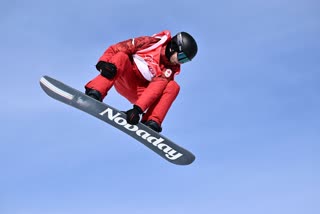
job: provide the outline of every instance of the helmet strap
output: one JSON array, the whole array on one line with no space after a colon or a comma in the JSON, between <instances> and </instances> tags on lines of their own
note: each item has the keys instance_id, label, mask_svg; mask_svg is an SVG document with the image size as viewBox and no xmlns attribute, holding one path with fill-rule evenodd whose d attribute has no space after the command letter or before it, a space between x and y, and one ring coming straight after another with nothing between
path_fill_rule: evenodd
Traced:
<instances>
[{"instance_id":1,"label":"helmet strap","mask_svg":"<svg viewBox=\"0 0 320 214\"><path fill-rule=\"evenodd\" d=\"M171 56L176 52L178 52L178 50L176 50L178 47L176 43L171 40L167 45L166 47L165 54L168 60L170 61Z\"/></svg>"}]
</instances>

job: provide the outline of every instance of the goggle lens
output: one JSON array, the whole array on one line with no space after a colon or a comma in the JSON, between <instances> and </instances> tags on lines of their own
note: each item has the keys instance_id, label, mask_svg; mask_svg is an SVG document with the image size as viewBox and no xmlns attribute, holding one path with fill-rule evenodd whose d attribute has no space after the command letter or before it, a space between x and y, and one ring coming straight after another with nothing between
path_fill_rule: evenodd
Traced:
<instances>
[{"instance_id":1,"label":"goggle lens","mask_svg":"<svg viewBox=\"0 0 320 214\"><path fill-rule=\"evenodd\" d=\"M186 55L184 52L179 52L177 55L177 56L179 63L183 64L184 63L191 61L190 60Z\"/></svg>"}]
</instances>

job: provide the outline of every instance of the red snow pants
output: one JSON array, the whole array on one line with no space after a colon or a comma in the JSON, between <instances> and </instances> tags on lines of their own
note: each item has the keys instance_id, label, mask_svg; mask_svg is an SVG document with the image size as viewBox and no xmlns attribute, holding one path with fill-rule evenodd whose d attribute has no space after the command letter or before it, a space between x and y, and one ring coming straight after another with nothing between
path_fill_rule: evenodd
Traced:
<instances>
[{"instance_id":1,"label":"red snow pants","mask_svg":"<svg viewBox=\"0 0 320 214\"><path fill-rule=\"evenodd\" d=\"M144 93L150 82L144 79L140 72L136 66L126 53L118 52L108 61L114 64L117 68L117 73L114 79L110 80L100 75L100 74L86 84L85 88L95 89L101 93L103 100L110 89L114 86L117 92L127 99L127 100L133 104L136 104L140 96ZM144 106L143 102L147 103L151 103L147 100L139 100L139 107L145 107L141 110L147 110L143 116L142 121L154 120L156 122L161 125L167 113L178 94L180 89L179 85L173 80L170 80L164 87L162 86L160 87L164 88L161 95L148 106ZM148 100L148 96L143 96L147 97Z\"/></svg>"}]
</instances>

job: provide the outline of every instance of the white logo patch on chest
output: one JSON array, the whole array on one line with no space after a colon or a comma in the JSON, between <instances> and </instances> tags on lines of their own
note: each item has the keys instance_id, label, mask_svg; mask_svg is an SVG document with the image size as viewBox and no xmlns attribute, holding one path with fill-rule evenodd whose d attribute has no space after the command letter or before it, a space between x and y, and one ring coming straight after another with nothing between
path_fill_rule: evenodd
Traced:
<instances>
[{"instance_id":1,"label":"white logo patch on chest","mask_svg":"<svg viewBox=\"0 0 320 214\"><path fill-rule=\"evenodd\" d=\"M166 69L164 73L165 77L169 78L171 76L172 72L172 70L170 69Z\"/></svg>"}]
</instances>

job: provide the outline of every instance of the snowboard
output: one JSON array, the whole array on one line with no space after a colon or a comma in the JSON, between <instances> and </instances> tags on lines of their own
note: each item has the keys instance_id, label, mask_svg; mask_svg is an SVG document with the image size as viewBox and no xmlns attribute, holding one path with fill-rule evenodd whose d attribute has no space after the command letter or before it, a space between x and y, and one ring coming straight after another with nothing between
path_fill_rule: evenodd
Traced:
<instances>
[{"instance_id":1,"label":"snowboard","mask_svg":"<svg viewBox=\"0 0 320 214\"><path fill-rule=\"evenodd\" d=\"M107 123L132 137L166 160L174 164L181 165L186 165L190 164L195 160L195 156L187 150L176 144L166 137L148 127L140 122L136 125L127 124L125 113L103 102L98 101L71 87L55 79L48 76L43 76L40 80L40 85L46 94L55 99L89 114Z\"/></svg>"}]
</instances>

